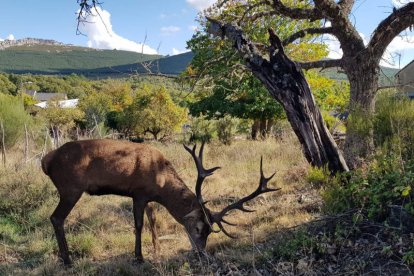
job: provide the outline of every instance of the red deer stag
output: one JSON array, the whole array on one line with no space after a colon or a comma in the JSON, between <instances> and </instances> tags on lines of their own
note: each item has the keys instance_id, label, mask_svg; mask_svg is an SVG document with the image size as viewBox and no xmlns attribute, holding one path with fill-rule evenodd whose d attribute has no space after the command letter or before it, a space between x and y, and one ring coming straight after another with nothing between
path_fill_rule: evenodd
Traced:
<instances>
[{"instance_id":1,"label":"red deer stag","mask_svg":"<svg viewBox=\"0 0 414 276\"><path fill-rule=\"evenodd\" d=\"M201 194L202 183L206 177L212 175L219 167L205 169L202 163L204 142L201 146L198 157L196 153L196 144L192 149L184 146L194 159L198 173L195 190L196 195L187 187L178 175L170 162L156 149L148 145L114 140L88 140L67 143L56 150L50 152L42 160L42 169L51 179L58 191L60 198L58 205L50 218L53 225L61 257L65 265L71 263L64 231L64 221L81 196L85 192L91 195L112 194L133 197L133 212L136 231L135 256L138 261L143 261L141 246L141 234L143 223L144 210L148 203L155 201L166 207L175 220L184 226L194 249L201 251L205 249L208 236L211 232L215 232L212 225L216 223L223 233L233 238L224 228L222 223L233 225L223 218L233 209L249 212L244 206L246 202L261 194L278 190L268 188L267 184L274 174L268 178L264 177L262 167L262 159L260 165L260 180L258 188L251 194L228 206L219 212L210 211L206 206Z\"/></svg>"}]
</instances>

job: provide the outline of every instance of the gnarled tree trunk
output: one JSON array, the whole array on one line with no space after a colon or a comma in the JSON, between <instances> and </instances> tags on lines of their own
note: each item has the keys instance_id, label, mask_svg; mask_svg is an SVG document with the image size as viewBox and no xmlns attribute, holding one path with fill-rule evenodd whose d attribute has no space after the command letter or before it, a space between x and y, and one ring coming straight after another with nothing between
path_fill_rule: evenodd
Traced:
<instances>
[{"instance_id":1,"label":"gnarled tree trunk","mask_svg":"<svg viewBox=\"0 0 414 276\"><path fill-rule=\"evenodd\" d=\"M361 163L363 158L369 157L374 152L373 131L373 127L372 123L375 109L375 96L378 88L379 66L375 64L367 62L361 62L358 64L343 65L350 82L350 95L349 114L347 130L347 134L345 142L345 158L349 167L354 168L358 167Z\"/></svg>"},{"instance_id":2,"label":"gnarled tree trunk","mask_svg":"<svg viewBox=\"0 0 414 276\"><path fill-rule=\"evenodd\" d=\"M344 171L348 170L347 165L331 135L326 127L320 112L316 105L312 94L300 67L285 55L281 41L273 31L269 30L271 47L269 49L270 60L265 59L255 46L243 32L239 27L234 24L224 24L209 18L210 24L209 32L218 36L225 37L233 41L235 46L243 55L247 65L255 76L266 86L271 96L281 103L286 113L288 119L294 131L303 147L304 154L306 158L312 165L320 167L327 165L331 172Z\"/></svg>"}]
</instances>

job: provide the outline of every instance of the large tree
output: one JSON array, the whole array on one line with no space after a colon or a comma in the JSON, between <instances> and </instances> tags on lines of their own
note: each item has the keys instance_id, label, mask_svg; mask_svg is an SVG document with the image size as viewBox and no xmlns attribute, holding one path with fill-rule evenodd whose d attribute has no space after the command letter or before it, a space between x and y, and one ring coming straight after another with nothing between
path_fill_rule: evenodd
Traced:
<instances>
[{"instance_id":1,"label":"large tree","mask_svg":"<svg viewBox=\"0 0 414 276\"><path fill-rule=\"evenodd\" d=\"M190 82L195 94L189 106L192 115L205 114L209 117L223 116L229 114L234 117L252 119L254 122L252 126L252 139L256 138L258 133L265 137L273 124L275 120L285 117L282 106L269 95L265 86L252 73L244 64L243 58L228 40L213 37L207 33L207 21L203 18L199 18L200 28L187 43L188 47L194 54L191 64L183 75L184 79ZM266 21L254 22L244 22L241 27L246 34L254 37L256 42L265 43L268 39L267 29L271 26L276 26L279 33L286 37L294 33L299 23L281 18L266 18ZM326 45L312 41L303 40L301 45L292 45L286 49L289 55L304 61L326 57L328 53ZM231 18L237 15L241 17L245 11L237 6L232 6L223 11L222 15ZM304 28L318 27L320 22L301 22L300 26Z\"/></svg>"},{"instance_id":2,"label":"large tree","mask_svg":"<svg viewBox=\"0 0 414 276\"><path fill-rule=\"evenodd\" d=\"M321 0L307 1L256 0L240 1L220 0L216 7L207 14L210 25L210 33L232 41L234 46L243 55L247 65L253 73L257 77L264 83L271 95L283 105L293 128L304 146L305 154L310 161L318 166L320 162L329 163L331 169L336 169L347 165L338 165L338 159L325 156L335 152L336 147L326 131L318 110L314 106L313 99L302 73L302 69L337 67L342 68L348 77L350 84L350 102L349 106L350 118L345 147L346 158L349 166L354 167L359 164L360 160L371 154L374 149L372 128L369 121L374 111L374 98L378 89L378 81L380 69L379 63L387 47L395 37L414 24L414 3L409 3L399 8L394 8L390 15L383 20L374 31L369 42L366 44L350 19L351 13L355 0ZM309 62L295 62L284 52L284 47L291 44L300 44L301 39L319 35L328 34L337 38L343 52L342 58L317 60ZM269 44L258 46L254 38L247 36L242 28L243 22L259 21L269 17L281 17L300 22L322 20L323 24L317 27L299 29L289 37L282 38L269 28ZM242 17L237 17L222 16L222 11L235 4L242 8L246 11ZM263 47L267 52L262 51Z\"/></svg>"}]
</instances>

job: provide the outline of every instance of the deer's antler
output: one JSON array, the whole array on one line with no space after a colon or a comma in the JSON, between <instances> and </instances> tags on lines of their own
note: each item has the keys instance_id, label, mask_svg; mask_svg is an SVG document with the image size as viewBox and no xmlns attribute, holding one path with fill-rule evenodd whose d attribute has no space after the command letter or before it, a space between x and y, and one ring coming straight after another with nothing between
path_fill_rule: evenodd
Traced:
<instances>
[{"instance_id":1,"label":"deer's antler","mask_svg":"<svg viewBox=\"0 0 414 276\"><path fill-rule=\"evenodd\" d=\"M232 238L236 237L227 232L224 227L223 223L233 226L236 224L230 223L223 218L228 215L231 210L239 210L245 212L255 212L252 210L246 209L244 205L245 203L262 194L275 191L280 190L280 188L273 189L267 187L268 182L273 178L276 173L272 174L270 177L266 178L263 172L263 159L261 156L260 167L260 176L259 187L251 194L231 204L226 207L221 211L213 214L212 217L212 221L217 224L223 233Z\"/></svg>"},{"instance_id":2,"label":"deer's antler","mask_svg":"<svg viewBox=\"0 0 414 276\"><path fill-rule=\"evenodd\" d=\"M205 142L203 140L203 142L200 148L198 156L196 154L196 149L197 145L194 145L192 149L191 149L185 145L184 146L185 149L190 153L194 160L196 165L197 171L198 172L195 190L196 192L196 197L198 201L201 206L202 210L205 215L208 222L212 231L214 232L218 232L220 231L215 231L212 226L212 222L210 220L209 211L208 213L205 206L206 202L203 199L201 194L202 184L206 177L207 177L213 174L216 170L220 168L221 167L214 167L210 169L205 169L203 165L203 154Z\"/></svg>"}]
</instances>

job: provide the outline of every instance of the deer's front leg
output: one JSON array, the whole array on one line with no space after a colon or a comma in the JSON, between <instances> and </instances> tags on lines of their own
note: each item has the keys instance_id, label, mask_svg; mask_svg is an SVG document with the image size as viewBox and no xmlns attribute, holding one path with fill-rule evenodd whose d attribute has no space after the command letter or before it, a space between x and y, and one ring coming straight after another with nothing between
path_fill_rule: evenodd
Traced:
<instances>
[{"instance_id":1,"label":"deer's front leg","mask_svg":"<svg viewBox=\"0 0 414 276\"><path fill-rule=\"evenodd\" d=\"M135 256L138 262L143 262L143 259L141 245L141 236L143 224L143 221L144 211L147 204L147 201L140 199L134 198L133 201L133 209L135 224L135 234L136 238L135 249Z\"/></svg>"}]
</instances>

